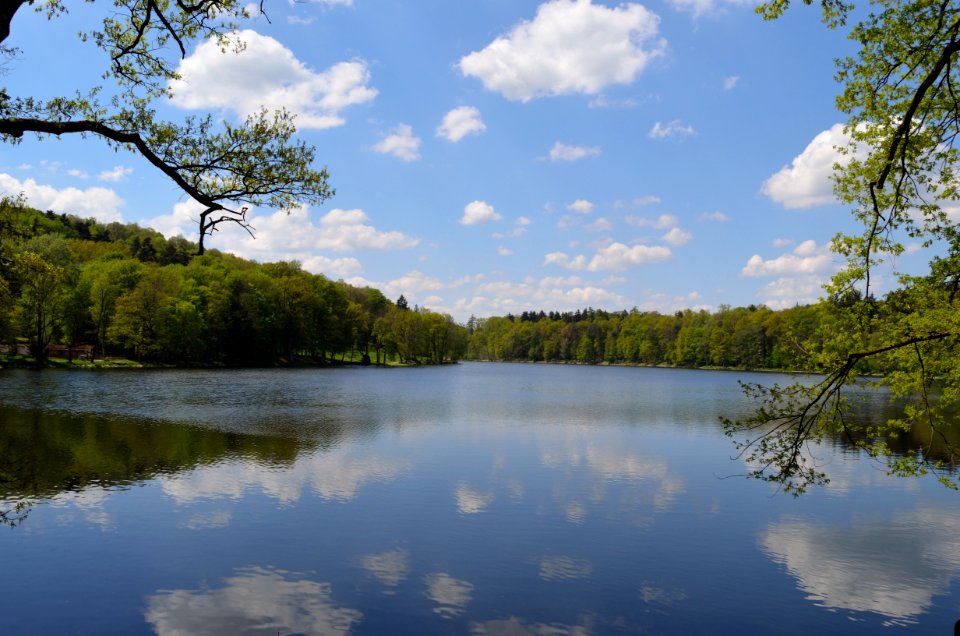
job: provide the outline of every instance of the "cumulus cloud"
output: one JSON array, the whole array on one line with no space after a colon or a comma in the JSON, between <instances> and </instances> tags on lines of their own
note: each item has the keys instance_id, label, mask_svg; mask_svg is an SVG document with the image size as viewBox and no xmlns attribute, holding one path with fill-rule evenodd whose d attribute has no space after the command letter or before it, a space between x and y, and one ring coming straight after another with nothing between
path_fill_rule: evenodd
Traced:
<instances>
[{"instance_id":1,"label":"cumulus cloud","mask_svg":"<svg viewBox=\"0 0 960 636\"><path fill-rule=\"evenodd\" d=\"M633 267L667 260L673 255L669 247L638 245L630 247L619 242L615 242L598 250L591 260L587 268L590 271L621 271Z\"/></svg>"},{"instance_id":2,"label":"cumulus cloud","mask_svg":"<svg viewBox=\"0 0 960 636\"><path fill-rule=\"evenodd\" d=\"M474 225L486 223L492 221L499 220L503 218L502 214L498 213L491 205L483 201L475 200L465 206L463 215L461 218L460 223L464 225Z\"/></svg>"},{"instance_id":3,"label":"cumulus cloud","mask_svg":"<svg viewBox=\"0 0 960 636\"><path fill-rule=\"evenodd\" d=\"M585 256L581 255L572 258L564 252L558 251L546 254L543 265L553 265L572 270L581 270L585 269L587 265L587 261Z\"/></svg>"},{"instance_id":4,"label":"cumulus cloud","mask_svg":"<svg viewBox=\"0 0 960 636\"><path fill-rule=\"evenodd\" d=\"M60 189L47 185L38 184L34 179L21 180L4 173L0 173L0 196L16 197L23 193L31 207L43 210L51 210L58 213L72 214L84 218L91 217L102 223L123 221L119 209L125 205L124 200L111 189L96 187L81 189L71 187Z\"/></svg>"},{"instance_id":5,"label":"cumulus cloud","mask_svg":"<svg viewBox=\"0 0 960 636\"><path fill-rule=\"evenodd\" d=\"M613 223L607 219L599 216L595 221L585 226L585 229L592 232L603 232L613 230Z\"/></svg>"},{"instance_id":6,"label":"cumulus cloud","mask_svg":"<svg viewBox=\"0 0 960 636\"><path fill-rule=\"evenodd\" d=\"M581 308L585 306L604 307L612 309L625 307L634 304L630 299L609 290L589 284L577 276L551 276L538 280L528 277L521 282L499 281L486 282L476 288L473 296L458 299L450 310L457 315L493 315L511 312L517 313L533 306L547 306L563 310Z\"/></svg>"},{"instance_id":7,"label":"cumulus cloud","mask_svg":"<svg viewBox=\"0 0 960 636\"><path fill-rule=\"evenodd\" d=\"M284 108L297 115L296 123L299 128L323 129L341 125L345 122L339 113L347 107L372 101L377 94L377 90L369 86L370 74L365 61L359 60L339 63L319 73L312 70L294 56L292 52L275 39L244 29L235 36L246 44L242 51L222 53L218 44L211 40L203 43L179 64L180 79L170 81L174 104L187 109L227 108L243 118L265 107L271 110Z\"/></svg>"},{"instance_id":8,"label":"cumulus cloud","mask_svg":"<svg viewBox=\"0 0 960 636\"><path fill-rule=\"evenodd\" d=\"M675 119L663 124L658 120L648 133L648 137L652 139L663 139L671 137L684 136L688 136L693 135L695 131L692 126L685 125L679 120Z\"/></svg>"},{"instance_id":9,"label":"cumulus cloud","mask_svg":"<svg viewBox=\"0 0 960 636\"><path fill-rule=\"evenodd\" d=\"M815 303L822 294L822 289L828 275L836 270L838 266L828 245L819 246L811 239L798 244L792 251L767 261L758 255L753 255L741 272L742 277L776 277L773 281L766 284L759 292L766 305L773 309L780 309L800 304ZM792 242L787 239L777 239L774 244L783 246Z\"/></svg>"},{"instance_id":10,"label":"cumulus cloud","mask_svg":"<svg viewBox=\"0 0 960 636\"><path fill-rule=\"evenodd\" d=\"M758 295L763 299L763 303L771 309L778 310L801 305L816 303L823 294L823 286L826 280L823 276L812 274L780 277L766 284L759 290Z\"/></svg>"},{"instance_id":11,"label":"cumulus cloud","mask_svg":"<svg viewBox=\"0 0 960 636\"><path fill-rule=\"evenodd\" d=\"M549 159L554 162L559 161L576 161L581 159L598 157L601 153L600 147L592 147L569 145L564 144L558 141L554 144L549 153Z\"/></svg>"},{"instance_id":12,"label":"cumulus cloud","mask_svg":"<svg viewBox=\"0 0 960 636\"><path fill-rule=\"evenodd\" d=\"M421 139L413 135L412 127L406 124L400 124L388 135L373 147L374 151L384 154L389 154L402 160L409 162L420 159L419 150L421 143Z\"/></svg>"},{"instance_id":13,"label":"cumulus cloud","mask_svg":"<svg viewBox=\"0 0 960 636\"><path fill-rule=\"evenodd\" d=\"M798 245L793 251L772 259L764 260L761 256L756 254L750 257L746 265L741 272L741 276L750 277L809 274L828 271L833 265L833 260L829 245L819 246L812 240L807 240Z\"/></svg>"},{"instance_id":14,"label":"cumulus cloud","mask_svg":"<svg viewBox=\"0 0 960 636\"><path fill-rule=\"evenodd\" d=\"M499 232L493 233L492 237L498 240L506 238L517 238L524 235L527 231L527 226L531 225L532 221L528 217L520 216L515 221L514 227L510 230L506 232Z\"/></svg>"},{"instance_id":15,"label":"cumulus cloud","mask_svg":"<svg viewBox=\"0 0 960 636\"><path fill-rule=\"evenodd\" d=\"M286 212L282 210L260 216L254 211L249 217L256 234L253 238L235 226L227 226L218 235L226 238L224 250L242 257L264 262L284 260L298 260L306 271L339 277L358 274L362 269L360 262L354 257L329 258L319 252L347 252L367 250L377 251L414 248L420 240L398 231L381 231L374 227L366 213L358 209L348 210L334 209L321 217L316 223L311 220L308 209L299 207ZM172 214L150 219L147 224L167 236L179 234L189 236L197 230L195 220L202 208L197 203L189 202L175 205Z\"/></svg>"},{"instance_id":16,"label":"cumulus cloud","mask_svg":"<svg viewBox=\"0 0 960 636\"><path fill-rule=\"evenodd\" d=\"M659 17L639 4L625 4L612 8L594 4L589 0L553 0L541 4L533 21L523 21L479 51L471 53L460 60L458 66L463 75L479 78L488 90L499 92L509 100L526 102L534 98L577 93L595 95L609 85L631 83L650 61L664 53L667 42L658 36Z\"/></svg>"},{"instance_id":17,"label":"cumulus cloud","mask_svg":"<svg viewBox=\"0 0 960 636\"><path fill-rule=\"evenodd\" d=\"M583 214L588 214L593 210L594 204L588 200L582 199L578 199L566 206L567 209L573 211Z\"/></svg>"},{"instance_id":18,"label":"cumulus cloud","mask_svg":"<svg viewBox=\"0 0 960 636\"><path fill-rule=\"evenodd\" d=\"M669 4L673 6L676 10L692 14L693 18L698 18L702 16L716 13L722 10L725 5L742 6L754 6L759 3L755 0L668 0Z\"/></svg>"},{"instance_id":19,"label":"cumulus cloud","mask_svg":"<svg viewBox=\"0 0 960 636\"><path fill-rule=\"evenodd\" d=\"M667 214L660 214L657 218L653 219L629 215L625 219L629 224L641 227L649 226L655 229L667 229L676 226L679 221L675 215Z\"/></svg>"},{"instance_id":20,"label":"cumulus cloud","mask_svg":"<svg viewBox=\"0 0 960 636\"><path fill-rule=\"evenodd\" d=\"M704 222L725 222L729 220L729 217L725 214L716 210L715 212L706 212L701 214L698 218L699 221Z\"/></svg>"},{"instance_id":21,"label":"cumulus cloud","mask_svg":"<svg viewBox=\"0 0 960 636\"><path fill-rule=\"evenodd\" d=\"M678 227L674 227L664 234L661 238L664 242L674 246L681 246L686 244L693 237L689 232L685 231Z\"/></svg>"},{"instance_id":22,"label":"cumulus cloud","mask_svg":"<svg viewBox=\"0 0 960 636\"><path fill-rule=\"evenodd\" d=\"M101 171L97 177L98 180L106 182L119 182L125 180L126 176L132 173L134 169L119 165L110 170Z\"/></svg>"},{"instance_id":23,"label":"cumulus cloud","mask_svg":"<svg viewBox=\"0 0 960 636\"><path fill-rule=\"evenodd\" d=\"M430 297L429 292L436 292L444 289L449 286L439 279L427 275L417 270L413 270L395 279L387 281L368 280L362 277L355 277L344 279L347 283L356 287L369 287L380 289L388 298L396 298L403 294L409 302L421 304L425 296Z\"/></svg>"},{"instance_id":24,"label":"cumulus cloud","mask_svg":"<svg viewBox=\"0 0 960 636\"><path fill-rule=\"evenodd\" d=\"M801 209L835 202L832 178L835 164L844 165L850 159L838 152L837 147L845 147L851 139L843 130L843 125L835 124L829 129L818 134L799 155L793 159L790 166L786 166L766 180L761 187L762 192L776 202L789 209Z\"/></svg>"},{"instance_id":25,"label":"cumulus cloud","mask_svg":"<svg viewBox=\"0 0 960 636\"><path fill-rule=\"evenodd\" d=\"M482 120L478 109L470 106L463 106L451 110L445 115L441 124L436 130L436 136L446 139L452 142L457 142L469 134L478 134L487 128Z\"/></svg>"},{"instance_id":26,"label":"cumulus cloud","mask_svg":"<svg viewBox=\"0 0 960 636\"><path fill-rule=\"evenodd\" d=\"M643 196L635 197L632 201L633 204L637 206L644 206L648 205L659 204L661 201L660 197L653 195L645 195Z\"/></svg>"}]
</instances>

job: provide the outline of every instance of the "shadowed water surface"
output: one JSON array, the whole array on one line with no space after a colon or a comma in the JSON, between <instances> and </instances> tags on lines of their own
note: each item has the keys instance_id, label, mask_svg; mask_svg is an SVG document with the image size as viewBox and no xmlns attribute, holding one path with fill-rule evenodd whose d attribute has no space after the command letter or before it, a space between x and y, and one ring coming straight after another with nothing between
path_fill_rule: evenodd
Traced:
<instances>
[{"instance_id":1,"label":"shadowed water surface","mask_svg":"<svg viewBox=\"0 0 960 636\"><path fill-rule=\"evenodd\" d=\"M485 364L463 364L444 368L232 371L0 372L0 496L7 505L27 499L30 513L17 527L0 532L8 573L0 601L5 632L31 634L593 634L620 633L682 634L949 633L960 614L960 497L929 480L888 479L881 466L837 445L819 451L832 485L796 500L738 476L746 470L719 429L718 417L747 412L736 380L790 381L778 376L657 369Z\"/></svg>"}]
</instances>

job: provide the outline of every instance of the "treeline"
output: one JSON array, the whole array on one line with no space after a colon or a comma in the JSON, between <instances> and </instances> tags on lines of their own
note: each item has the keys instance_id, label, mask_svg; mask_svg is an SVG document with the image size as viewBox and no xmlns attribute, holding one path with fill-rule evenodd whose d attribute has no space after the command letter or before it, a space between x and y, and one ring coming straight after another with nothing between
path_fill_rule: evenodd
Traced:
<instances>
[{"instance_id":1,"label":"treeline","mask_svg":"<svg viewBox=\"0 0 960 636\"><path fill-rule=\"evenodd\" d=\"M467 358L480 360L663 365L690 367L729 367L755 369L817 370L806 351L825 335L829 334L835 319L828 303L774 311L762 305L735 309L724 305L716 312L684 310L671 315L637 311L609 312L591 309L573 312L524 312L520 315L468 320L469 339Z\"/></svg>"},{"instance_id":2,"label":"treeline","mask_svg":"<svg viewBox=\"0 0 960 636\"><path fill-rule=\"evenodd\" d=\"M454 362L466 351L466 330L449 316L408 305L402 296L394 303L376 289L356 287L303 271L297 262L260 264L213 250L196 257L197 245L181 237L167 239L155 231L132 224L109 223L31 209L20 200L0 199L0 342L10 351L20 343L39 361L44 362L50 343L95 345L95 356L122 356L144 362L238 366L267 365L308 360L320 363L352 359L379 364L391 360L412 364Z\"/></svg>"}]
</instances>

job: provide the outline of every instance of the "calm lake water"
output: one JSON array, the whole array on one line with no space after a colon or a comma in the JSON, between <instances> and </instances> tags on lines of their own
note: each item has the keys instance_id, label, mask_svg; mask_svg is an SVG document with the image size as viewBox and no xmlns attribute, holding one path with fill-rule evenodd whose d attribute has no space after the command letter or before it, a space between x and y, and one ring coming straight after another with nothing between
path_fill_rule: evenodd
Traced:
<instances>
[{"instance_id":1,"label":"calm lake water","mask_svg":"<svg viewBox=\"0 0 960 636\"><path fill-rule=\"evenodd\" d=\"M836 445L819 453L833 482L797 500L741 476L746 469L719 428L717 416L744 413L751 407L738 391L737 380L790 381L782 376L660 369L488 364L474 363L442 368L230 371L0 372L0 495L7 503L29 495L30 513L17 528L0 528L0 546L5 566L0 603L0 632L12 634L576 634L949 634L960 613L960 497L929 478L907 480L885 477L884 467Z\"/></svg>"}]
</instances>

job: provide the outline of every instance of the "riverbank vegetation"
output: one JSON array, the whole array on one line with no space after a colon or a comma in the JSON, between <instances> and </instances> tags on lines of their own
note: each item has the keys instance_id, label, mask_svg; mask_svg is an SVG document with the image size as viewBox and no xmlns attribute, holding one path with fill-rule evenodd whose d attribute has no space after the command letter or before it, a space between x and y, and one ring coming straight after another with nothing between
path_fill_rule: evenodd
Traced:
<instances>
[{"instance_id":1,"label":"riverbank vegetation","mask_svg":"<svg viewBox=\"0 0 960 636\"><path fill-rule=\"evenodd\" d=\"M449 316L388 299L378 289L357 287L304 271L296 262L259 264L211 249L196 257L197 245L181 237L167 239L155 231L128 224L101 224L93 220L35 210L17 200L0 200L0 339L10 357L20 352L39 364L46 364L53 342L62 345L63 357L88 356L77 344L92 344L92 359L114 356L146 363L215 366L253 366L283 364L328 364L354 361L364 363L437 364L456 361L466 349L466 331Z\"/></svg>"},{"instance_id":2,"label":"riverbank vegetation","mask_svg":"<svg viewBox=\"0 0 960 636\"><path fill-rule=\"evenodd\" d=\"M817 371L821 365L808 349L829 335L835 320L829 303L774 311L764 306L733 308L724 305L714 312L686 310L670 314L636 310L616 312L589 309L573 312L524 312L518 316L494 317L468 320L469 341L466 358L483 360L593 364L620 364Z\"/></svg>"}]
</instances>

